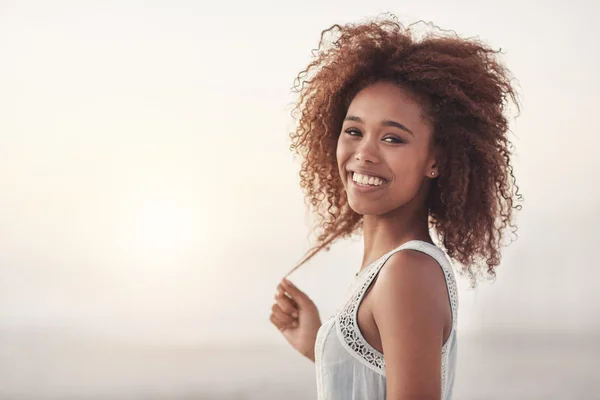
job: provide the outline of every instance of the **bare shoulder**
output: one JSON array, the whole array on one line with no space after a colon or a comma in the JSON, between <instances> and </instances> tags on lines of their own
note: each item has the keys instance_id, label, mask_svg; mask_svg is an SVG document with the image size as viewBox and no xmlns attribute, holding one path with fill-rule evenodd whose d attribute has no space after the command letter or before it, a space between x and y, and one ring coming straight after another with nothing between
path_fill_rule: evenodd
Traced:
<instances>
[{"instance_id":1,"label":"bare shoulder","mask_svg":"<svg viewBox=\"0 0 600 400\"><path fill-rule=\"evenodd\" d=\"M378 323L383 319L391 320L401 319L407 322L414 319L424 322L424 319L429 319L430 325L439 323L443 326L449 318L449 301L444 272L438 263L433 257L415 250L404 250L393 254L382 268L373 287L374 308L373 313L376 320L380 317Z\"/></svg>"},{"instance_id":2,"label":"bare shoulder","mask_svg":"<svg viewBox=\"0 0 600 400\"><path fill-rule=\"evenodd\" d=\"M440 372L442 346L444 338L444 330L448 331L451 315L446 286L444 272L436 260L429 255L412 250L403 250L390 257L382 268L372 290L373 302L372 313L379 332L385 361L388 393L395 398L406 398L417 393L424 398L440 398L441 376Z\"/></svg>"},{"instance_id":3,"label":"bare shoulder","mask_svg":"<svg viewBox=\"0 0 600 400\"><path fill-rule=\"evenodd\" d=\"M432 257L424 253L414 250L404 250L393 254L382 268L379 274L376 284L379 288L378 292L384 295L388 291L396 293L402 289L403 291L418 292L429 296L439 288L445 296L444 298L447 302L446 283L443 270L437 261Z\"/></svg>"}]
</instances>

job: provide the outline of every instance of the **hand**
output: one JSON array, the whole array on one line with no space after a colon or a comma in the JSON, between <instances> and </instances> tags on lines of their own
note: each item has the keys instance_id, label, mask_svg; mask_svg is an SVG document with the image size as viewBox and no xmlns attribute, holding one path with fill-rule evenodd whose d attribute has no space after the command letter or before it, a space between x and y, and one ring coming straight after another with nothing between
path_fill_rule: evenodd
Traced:
<instances>
[{"instance_id":1,"label":"hand","mask_svg":"<svg viewBox=\"0 0 600 400\"><path fill-rule=\"evenodd\" d=\"M308 358L314 361L314 350L317 333L321 325L318 309L309 297L286 279L283 279L277 288L276 301L273 305L270 317L271 322L280 330L286 339L295 349Z\"/></svg>"}]
</instances>

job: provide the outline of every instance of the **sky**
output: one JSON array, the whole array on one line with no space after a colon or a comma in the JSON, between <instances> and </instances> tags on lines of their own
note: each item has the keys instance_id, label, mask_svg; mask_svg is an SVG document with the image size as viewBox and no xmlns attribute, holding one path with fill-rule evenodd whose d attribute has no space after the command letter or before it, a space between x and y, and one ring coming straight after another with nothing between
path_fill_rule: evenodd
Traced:
<instances>
[{"instance_id":1,"label":"sky","mask_svg":"<svg viewBox=\"0 0 600 400\"><path fill-rule=\"evenodd\" d=\"M501 59L516 77L522 105L520 116L511 118L515 173L525 201L518 218L519 239L507 248L495 282L470 290L467 279L461 279L459 329L477 334L498 330L565 330L588 331L600 328L600 299L595 287L600 277L594 252L599 236L600 191L598 181L600 139L595 117L600 100L600 51L594 26L600 6L592 1L550 2L543 4L511 0L496 8L477 1L444 2L431 0L401 4L396 1L258 2L204 4L190 1L0 1L0 270L0 329L70 329L113 339L181 342L246 341L281 341L268 319L277 283L310 246L308 218L298 178L298 164L289 150L288 134L295 126L290 114L294 78L309 62L322 30L336 23L356 22L389 10L405 23L424 20L503 50ZM316 301L323 318L333 311L362 261L362 242L356 240L339 243L294 274L291 278Z\"/></svg>"}]
</instances>

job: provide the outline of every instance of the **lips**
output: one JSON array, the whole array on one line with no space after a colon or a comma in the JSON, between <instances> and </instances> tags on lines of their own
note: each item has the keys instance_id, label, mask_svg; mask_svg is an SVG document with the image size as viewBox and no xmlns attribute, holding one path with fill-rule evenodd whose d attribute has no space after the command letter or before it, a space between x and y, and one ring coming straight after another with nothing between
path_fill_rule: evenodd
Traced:
<instances>
[{"instance_id":1,"label":"lips","mask_svg":"<svg viewBox=\"0 0 600 400\"><path fill-rule=\"evenodd\" d=\"M385 183L389 182L390 179L381 174L374 171L370 171L365 169L347 169L348 173L349 173L351 178L353 178L355 174L367 177L368 178L376 178L382 180L384 184Z\"/></svg>"},{"instance_id":2,"label":"lips","mask_svg":"<svg viewBox=\"0 0 600 400\"><path fill-rule=\"evenodd\" d=\"M390 181L386 179L376 175L365 175L350 171L347 175L348 183L347 182L348 188L357 193L367 194L369 193L378 192L385 189Z\"/></svg>"},{"instance_id":3,"label":"lips","mask_svg":"<svg viewBox=\"0 0 600 400\"><path fill-rule=\"evenodd\" d=\"M377 177L366 175L361 174L354 172L356 173L351 173L351 177L354 182L358 184L374 186L380 186L386 182L385 179L384 179Z\"/></svg>"}]
</instances>

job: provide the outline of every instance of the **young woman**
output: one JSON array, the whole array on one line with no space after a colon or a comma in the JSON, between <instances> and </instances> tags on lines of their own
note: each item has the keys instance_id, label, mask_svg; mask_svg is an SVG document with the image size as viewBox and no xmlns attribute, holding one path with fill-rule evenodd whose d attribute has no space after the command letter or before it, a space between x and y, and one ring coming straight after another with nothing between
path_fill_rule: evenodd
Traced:
<instances>
[{"instance_id":1,"label":"young woman","mask_svg":"<svg viewBox=\"0 0 600 400\"><path fill-rule=\"evenodd\" d=\"M512 227L512 217L520 198L512 171L506 111L509 101L517 104L508 72L495 58L496 53L477 41L432 33L420 39L390 17L361 24L336 25L323 32L315 58L297 78L299 125L291 135L294 150L303 158L300 181L315 212L320 217L318 243L301 264L338 239L362 232L364 239L364 253L361 270L338 311L322 325L317 308L307 295L285 279L279 284L270 319L295 349L316 363L319 400L384 399L451 399L456 365L458 297L451 259L475 282L480 275L493 278L500 261L500 244L506 228Z\"/></svg>"}]
</instances>

